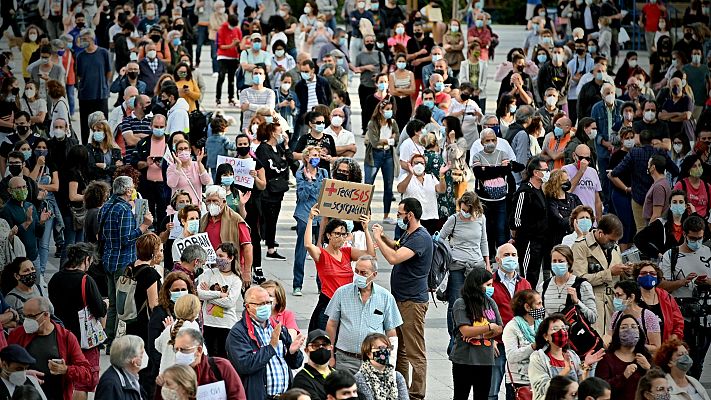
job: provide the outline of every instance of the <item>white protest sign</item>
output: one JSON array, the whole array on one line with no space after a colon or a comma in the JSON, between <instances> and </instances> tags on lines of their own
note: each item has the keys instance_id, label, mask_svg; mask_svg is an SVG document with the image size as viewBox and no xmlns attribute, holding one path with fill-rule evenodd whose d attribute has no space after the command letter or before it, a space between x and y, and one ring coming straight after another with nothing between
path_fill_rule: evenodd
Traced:
<instances>
[{"instance_id":1,"label":"white protest sign","mask_svg":"<svg viewBox=\"0 0 711 400\"><path fill-rule=\"evenodd\" d=\"M227 400L227 396L226 389L224 380L212 383L203 385L197 387L196 400Z\"/></svg>"},{"instance_id":2,"label":"white protest sign","mask_svg":"<svg viewBox=\"0 0 711 400\"><path fill-rule=\"evenodd\" d=\"M256 166L256 162L250 158L244 159L221 156L217 156L217 165L225 163L229 164L233 167L234 173L234 182L235 184L249 188L253 188L254 182L254 177L250 175L251 171L255 170Z\"/></svg>"},{"instance_id":3,"label":"white protest sign","mask_svg":"<svg viewBox=\"0 0 711 400\"><path fill-rule=\"evenodd\" d=\"M207 253L207 257L205 261L208 264L214 264L216 261L216 254L209 239L207 232L202 232L186 238L178 239L175 242L178 250L178 254L181 255L183 251L187 246L194 245L198 245L202 247Z\"/></svg>"},{"instance_id":4,"label":"white protest sign","mask_svg":"<svg viewBox=\"0 0 711 400\"><path fill-rule=\"evenodd\" d=\"M178 213L174 213L172 220L173 225L174 224L173 228L170 232L169 235L169 239L172 240L179 238L183 231L183 228L180 223L178 217Z\"/></svg>"}]
</instances>

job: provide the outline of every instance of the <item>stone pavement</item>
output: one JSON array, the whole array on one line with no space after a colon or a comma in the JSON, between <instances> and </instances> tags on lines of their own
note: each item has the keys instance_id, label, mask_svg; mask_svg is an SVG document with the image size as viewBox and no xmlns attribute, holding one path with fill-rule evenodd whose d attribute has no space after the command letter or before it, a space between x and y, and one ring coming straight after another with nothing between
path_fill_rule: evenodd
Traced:
<instances>
[{"instance_id":1,"label":"stone pavement","mask_svg":"<svg viewBox=\"0 0 711 400\"><path fill-rule=\"evenodd\" d=\"M291 297L292 285L292 271L294 246L296 241L295 232L289 229L295 224L293 217L295 205L295 190L291 189L285 196L277 229L277 240L280 244L279 252L287 257L286 261L263 260L263 267L267 278L280 280L285 286L288 296L288 306L296 315L298 325L305 330L318 297L315 281L316 272L313 261L306 260L303 297ZM452 393L451 364L447 358L446 349L449 339L446 326L446 303L438 302L430 305L426 318L426 337L428 361L427 397L431 399L451 399ZM489 83L487 87L487 109L489 113L495 112L497 96L500 84L493 79L497 66L504 61L509 50L514 47L521 47L526 34L521 26L497 26L493 28L500 38L500 44L496 50L495 60L489 68ZM204 46L199 71L205 80L208 89L201 106L206 110L214 110L216 78L212 77L209 48ZM360 105L357 97L357 77L351 84L349 91L352 103L353 127L358 147L356 158L362 165L364 153L363 137L356 132L361 132ZM382 198L383 188L382 178L376 179L376 188L373 203L373 222L381 223L383 213ZM380 266L377 282L389 289L392 267L378 254ZM239 121L239 109L223 105L222 111ZM47 280L58 269L58 259L51 258L47 273ZM701 380L711 387L711 373L708 368ZM21 59L19 52L15 51L15 71L20 71ZM101 360L102 371L108 367L109 361L108 356L102 355ZM640 54L640 64L648 67L648 54ZM229 136L236 135L238 127L230 127ZM7 43L0 40L0 49L7 48ZM74 123L77 132L79 128L77 119ZM226 104L226 98L222 98L223 104ZM395 229L389 225L388 230ZM113 104L114 96L109 103ZM54 251L49 252L53 257Z\"/></svg>"}]
</instances>

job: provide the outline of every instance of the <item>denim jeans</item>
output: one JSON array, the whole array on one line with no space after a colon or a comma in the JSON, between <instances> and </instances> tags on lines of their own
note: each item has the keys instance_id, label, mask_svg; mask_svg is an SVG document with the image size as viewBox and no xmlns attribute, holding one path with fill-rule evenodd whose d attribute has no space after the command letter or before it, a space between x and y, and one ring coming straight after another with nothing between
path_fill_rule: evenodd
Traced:
<instances>
[{"instance_id":1,"label":"denim jeans","mask_svg":"<svg viewBox=\"0 0 711 400\"><path fill-rule=\"evenodd\" d=\"M69 108L70 117L74 114L75 110L75 85L66 85L66 90Z\"/></svg>"},{"instance_id":2,"label":"denim jeans","mask_svg":"<svg viewBox=\"0 0 711 400\"><path fill-rule=\"evenodd\" d=\"M38 272L40 275L44 275L46 268L49 252L49 247L50 241L52 237L54 229L53 228L55 217L51 217L45 222L44 227L44 231L41 237L38 242L38 246L39 254L38 258L39 262L38 268Z\"/></svg>"},{"instance_id":3,"label":"denim jeans","mask_svg":"<svg viewBox=\"0 0 711 400\"><path fill-rule=\"evenodd\" d=\"M196 65L200 63L201 51L204 44L209 41L208 36L208 26L197 26L197 39L195 51L195 55L194 60Z\"/></svg>"},{"instance_id":4,"label":"denim jeans","mask_svg":"<svg viewBox=\"0 0 711 400\"><path fill-rule=\"evenodd\" d=\"M307 253L304 243L305 242L304 238L306 227L306 222L296 218L297 225L297 238L295 246L293 269L293 288L303 288L304 269L306 253ZM318 237L319 225L316 224L312 226L312 243L316 243Z\"/></svg>"},{"instance_id":5,"label":"denim jeans","mask_svg":"<svg viewBox=\"0 0 711 400\"><path fill-rule=\"evenodd\" d=\"M507 221L507 202L504 200L500 201L482 201L487 222L487 228L489 248L489 254L496 254L496 249L500 246L507 242L508 238Z\"/></svg>"},{"instance_id":6,"label":"denim jeans","mask_svg":"<svg viewBox=\"0 0 711 400\"><path fill-rule=\"evenodd\" d=\"M383 200L384 214L388 215L391 209L393 193L392 190L394 170L393 157L393 153L392 149L386 150L373 149L373 166L371 166L366 163L365 168L365 183L370 184L374 184L375 178L379 170L382 170L384 189Z\"/></svg>"},{"instance_id":7,"label":"denim jeans","mask_svg":"<svg viewBox=\"0 0 711 400\"><path fill-rule=\"evenodd\" d=\"M83 229L75 230L74 225L72 214L69 210L67 213L63 214L63 219L65 227L64 232L64 244L62 250L60 262L60 266L63 265L66 260L67 256L67 247L72 244L79 243L84 241L84 233Z\"/></svg>"},{"instance_id":8,"label":"denim jeans","mask_svg":"<svg viewBox=\"0 0 711 400\"><path fill-rule=\"evenodd\" d=\"M450 338L447 352L450 353L454 343L455 331L452 310L453 303L459 298L461 297L461 289L463 286L465 279L465 269L461 269L459 270L450 270L447 287L447 325Z\"/></svg>"},{"instance_id":9,"label":"denim jeans","mask_svg":"<svg viewBox=\"0 0 711 400\"><path fill-rule=\"evenodd\" d=\"M501 385L502 381L504 381L504 375L506 372L506 359L505 348L503 343L498 343L497 347L499 351L499 356L495 358L495 363L492 369L491 379L491 383L489 395L489 400L497 400ZM506 385L507 395L509 390L509 385Z\"/></svg>"},{"instance_id":10,"label":"denim jeans","mask_svg":"<svg viewBox=\"0 0 711 400\"><path fill-rule=\"evenodd\" d=\"M212 40L211 42L210 40L211 51L212 65L212 69L213 73L219 73L220 69L219 63L217 59L217 46L216 41Z\"/></svg>"}]
</instances>

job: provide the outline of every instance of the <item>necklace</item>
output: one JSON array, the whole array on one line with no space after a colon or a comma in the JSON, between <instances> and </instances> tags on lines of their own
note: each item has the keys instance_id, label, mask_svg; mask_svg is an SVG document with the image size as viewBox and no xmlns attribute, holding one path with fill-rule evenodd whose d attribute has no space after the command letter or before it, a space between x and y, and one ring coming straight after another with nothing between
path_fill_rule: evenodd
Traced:
<instances>
[{"instance_id":1,"label":"necklace","mask_svg":"<svg viewBox=\"0 0 711 400\"><path fill-rule=\"evenodd\" d=\"M563 293L567 291L567 281L562 284L562 290L561 288L555 280L554 281L556 290L558 294L558 299L562 299L563 297Z\"/></svg>"}]
</instances>

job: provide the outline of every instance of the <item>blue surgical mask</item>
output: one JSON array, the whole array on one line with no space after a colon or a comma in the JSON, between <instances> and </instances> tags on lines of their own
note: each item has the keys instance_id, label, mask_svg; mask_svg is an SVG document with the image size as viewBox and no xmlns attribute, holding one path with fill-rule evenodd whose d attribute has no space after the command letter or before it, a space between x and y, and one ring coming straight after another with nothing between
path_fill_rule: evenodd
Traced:
<instances>
[{"instance_id":1,"label":"blue surgical mask","mask_svg":"<svg viewBox=\"0 0 711 400\"><path fill-rule=\"evenodd\" d=\"M397 220L397 224L400 229L404 231L405 230L407 230L408 224L404 219L398 218Z\"/></svg>"},{"instance_id":2,"label":"blue surgical mask","mask_svg":"<svg viewBox=\"0 0 711 400\"><path fill-rule=\"evenodd\" d=\"M695 252L699 250L701 248L703 241L703 239L702 239L695 241L688 240L688 237L687 240L687 245L689 248L691 250Z\"/></svg>"},{"instance_id":3,"label":"blue surgical mask","mask_svg":"<svg viewBox=\"0 0 711 400\"><path fill-rule=\"evenodd\" d=\"M547 56L545 54L541 54L537 56L537 59L539 63L543 63L547 61Z\"/></svg>"},{"instance_id":4,"label":"blue surgical mask","mask_svg":"<svg viewBox=\"0 0 711 400\"><path fill-rule=\"evenodd\" d=\"M184 291L182 291L170 292L170 296L171 300L173 303L177 302L178 299L187 294L188 294L188 291L186 290Z\"/></svg>"},{"instance_id":5,"label":"blue surgical mask","mask_svg":"<svg viewBox=\"0 0 711 400\"><path fill-rule=\"evenodd\" d=\"M493 296L494 292L494 287L492 286L487 286L485 289L485 293L487 297L491 298Z\"/></svg>"},{"instance_id":6,"label":"blue surgical mask","mask_svg":"<svg viewBox=\"0 0 711 400\"><path fill-rule=\"evenodd\" d=\"M613 301L613 307L615 311L623 312L628 306L624 300L618 298L614 298Z\"/></svg>"},{"instance_id":7,"label":"blue surgical mask","mask_svg":"<svg viewBox=\"0 0 711 400\"><path fill-rule=\"evenodd\" d=\"M310 73L306 72L301 72L300 74L302 79L307 81L311 79Z\"/></svg>"},{"instance_id":8,"label":"blue surgical mask","mask_svg":"<svg viewBox=\"0 0 711 400\"><path fill-rule=\"evenodd\" d=\"M129 108L134 109L135 107L136 96L132 96L134 97L129 98L127 104Z\"/></svg>"},{"instance_id":9,"label":"blue surgical mask","mask_svg":"<svg viewBox=\"0 0 711 400\"><path fill-rule=\"evenodd\" d=\"M255 51L257 51L261 50L262 46L261 42L253 42L252 47Z\"/></svg>"},{"instance_id":10,"label":"blue surgical mask","mask_svg":"<svg viewBox=\"0 0 711 400\"><path fill-rule=\"evenodd\" d=\"M187 229L189 233L194 234L198 233L200 224L200 220L189 220L191 221L187 221Z\"/></svg>"},{"instance_id":11,"label":"blue surgical mask","mask_svg":"<svg viewBox=\"0 0 711 400\"><path fill-rule=\"evenodd\" d=\"M32 155L32 150L24 150L26 151L21 151L21 152L23 155L25 161L29 160L29 159Z\"/></svg>"},{"instance_id":12,"label":"blue surgical mask","mask_svg":"<svg viewBox=\"0 0 711 400\"><path fill-rule=\"evenodd\" d=\"M444 83L442 82L436 82L435 85L435 90L438 92L440 92L444 90Z\"/></svg>"},{"instance_id":13,"label":"blue surgical mask","mask_svg":"<svg viewBox=\"0 0 711 400\"><path fill-rule=\"evenodd\" d=\"M506 256L501 260L500 267L504 272L509 273L516 271L519 268L518 257L510 256Z\"/></svg>"},{"instance_id":14,"label":"blue surgical mask","mask_svg":"<svg viewBox=\"0 0 711 400\"><path fill-rule=\"evenodd\" d=\"M153 128L152 132L155 137L163 137L165 134L165 129L163 128Z\"/></svg>"},{"instance_id":15,"label":"blue surgical mask","mask_svg":"<svg viewBox=\"0 0 711 400\"><path fill-rule=\"evenodd\" d=\"M407 63L405 62L397 62L396 64L398 69L403 70L407 67Z\"/></svg>"},{"instance_id":16,"label":"blue surgical mask","mask_svg":"<svg viewBox=\"0 0 711 400\"><path fill-rule=\"evenodd\" d=\"M234 182L234 176L222 176L221 179L221 184L224 186L231 186Z\"/></svg>"},{"instance_id":17,"label":"blue surgical mask","mask_svg":"<svg viewBox=\"0 0 711 400\"><path fill-rule=\"evenodd\" d=\"M318 157L314 157L309 160L310 165L313 167L318 167L318 166L320 162L320 158Z\"/></svg>"},{"instance_id":18,"label":"blue surgical mask","mask_svg":"<svg viewBox=\"0 0 711 400\"><path fill-rule=\"evenodd\" d=\"M351 220L345 220L346 226L348 232L352 232L354 227L354 222Z\"/></svg>"},{"instance_id":19,"label":"blue surgical mask","mask_svg":"<svg viewBox=\"0 0 711 400\"><path fill-rule=\"evenodd\" d=\"M381 91L385 91L387 88L387 83L386 83L380 82L382 83L378 83L378 90Z\"/></svg>"},{"instance_id":20,"label":"blue surgical mask","mask_svg":"<svg viewBox=\"0 0 711 400\"><path fill-rule=\"evenodd\" d=\"M464 211L462 210L460 210L460 213L462 217L466 219L471 218L472 214Z\"/></svg>"},{"instance_id":21,"label":"blue surgical mask","mask_svg":"<svg viewBox=\"0 0 711 400\"><path fill-rule=\"evenodd\" d=\"M262 75L253 75L252 80L253 80L253 84L258 85L262 83L264 78Z\"/></svg>"},{"instance_id":22,"label":"blue surgical mask","mask_svg":"<svg viewBox=\"0 0 711 400\"><path fill-rule=\"evenodd\" d=\"M272 124L273 122L273 117L271 116L265 116L264 119L265 117L265 122L268 124Z\"/></svg>"},{"instance_id":23,"label":"blue surgical mask","mask_svg":"<svg viewBox=\"0 0 711 400\"><path fill-rule=\"evenodd\" d=\"M174 38L172 42L175 47L177 47L181 45L182 43L180 38Z\"/></svg>"},{"instance_id":24,"label":"blue surgical mask","mask_svg":"<svg viewBox=\"0 0 711 400\"><path fill-rule=\"evenodd\" d=\"M596 72L595 79L596 79L600 81L604 80L603 79L603 74L602 72L598 72L597 74Z\"/></svg>"},{"instance_id":25,"label":"blue surgical mask","mask_svg":"<svg viewBox=\"0 0 711 400\"><path fill-rule=\"evenodd\" d=\"M585 233L589 232L592 227L592 220L587 218L585 218L577 220L578 224L578 228L584 233Z\"/></svg>"},{"instance_id":26,"label":"blue surgical mask","mask_svg":"<svg viewBox=\"0 0 711 400\"><path fill-rule=\"evenodd\" d=\"M675 203L677 204L672 204L670 205L670 209L674 215L679 216L683 215L684 211L685 213L686 208L685 204Z\"/></svg>"},{"instance_id":27,"label":"blue surgical mask","mask_svg":"<svg viewBox=\"0 0 711 400\"><path fill-rule=\"evenodd\" d=\"M346 37L343 37L339 38L339 45L342 46L346 46L347 44L347 39Z\"/></svg>"},{"instance_id":28,"label":"blue surgical mask","mask_svg":"<svg viewBox=\"0 0 711 400\"><path fill-rule=\"evenodd\" d=\"M270 304L266 304L264 305L257 306L255 318L260 322L264 322L268 320L271 315L272 311L272 308Z\"/></svg>"},{"instance_id":29,"label":"blue surgical mask","mask_svg":"<svg viewBox=\"0 0 711 400\"><path fill-rule=\"evenodd\" d=\"M325 124L323 123L319 124L316 124L314 128L316 131L317 132L322 132L325 128Z\"/></svg>"},{"instance_id":30,"label":"blue surgical mask","mask_svg":"<svg viewBox=\"0 0 711 400\"><path fill-rule=\"evenodd\" d=\"M433 100L425 100L423 103L425 106L431 109L433 109L435 104Z\"/></svg>"},{"instance_id":31,"label":"blue surgical mask","mask_svg":"<svg viewBox=\"0 0 711 400\"><path fill-rule=\"evenodd\" d=\"M384 110L383 113L383 117L384 115L385 119L391 119L393 116L393 111L391 110Z\"/></svg>"},{"instance_id":32,"label":"blue surgical mask","mask_svg":"<svg viewBox=\"0 0 711 400\"><path fill-rule=\"evenodd\" d=\"M588 52L591 53L591 54L596 52L597 51L597 47L595 46L588 46Z\"/></svg>"},{"instance_id":33,"label":"blue surgical mask","mask_svg":"<svg viewBox=\"0 0 711 400\"><path fill-rule=\"evenodd\" d=\"M363 289L367 287L367 277L358 274L354 274L354 278L353 281L356 286L360 289Z\"/></svg>"},{"instance_id":34,"label":"blue surgical mask","mask_svg":"<svg viewBox=\"0 0 711 400\"><path fill-rule=\"evenodd\" d=\"M568 271L568 264L566 263L551 263L551 269L554 275L558 277L561 277L565 275Z\"/></svg>"},{"instance_id":35,"label":"blue surgical mask","mask_svg":"<svg viewBox=\"0 0 711 400\"><path fill-rule=\"evenodd\" d=\"M515 104L511 104L509 107L509 111L511 114L515 113L517 109L517 105Z\"/></svg>"},{"instance_id":36,"label":"blue surgical mask","mask_svg":"<svg viewBox=\"0 0 711 400\"><path fill-rule=\"evenodd\" d=\"M95 142L101 142L103 141L105 137L105 133L102 131L94 131L92 134L93 138Z\"/></svg>"},{"instance_id":37,"label":"blue surgical mask","mask_svg":"<svg viewBox=\"0 0 711 400\"><path fill-rule=\"evenodd\" d=\"M557 126L555 127L554 128L554 134L556 138L559 138L563 136L564 132L562 128Z\"/></svg>"}]
</instances>

